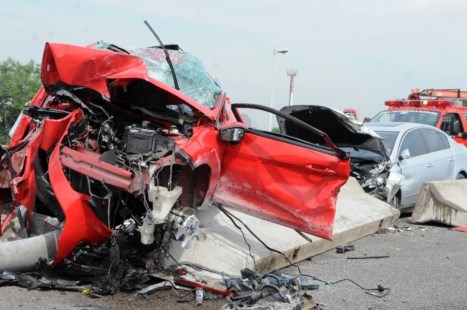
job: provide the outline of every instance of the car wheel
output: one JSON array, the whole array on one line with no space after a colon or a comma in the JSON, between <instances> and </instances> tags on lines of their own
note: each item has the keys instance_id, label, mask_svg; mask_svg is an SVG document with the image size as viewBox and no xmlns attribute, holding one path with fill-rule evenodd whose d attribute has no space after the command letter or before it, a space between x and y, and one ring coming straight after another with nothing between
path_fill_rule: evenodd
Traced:
<instances>
[{"instance_id":1,"label":"car wheel","mask_svg":"<svg viewBox=\"0 0 467 310\"><path fill-rule=\"evenodd\" d=\"M460 173L459 173L456 178L456 179L460 180L458 179L465 179L466 178L464 174Z\"/></svg>"}]
</instances>

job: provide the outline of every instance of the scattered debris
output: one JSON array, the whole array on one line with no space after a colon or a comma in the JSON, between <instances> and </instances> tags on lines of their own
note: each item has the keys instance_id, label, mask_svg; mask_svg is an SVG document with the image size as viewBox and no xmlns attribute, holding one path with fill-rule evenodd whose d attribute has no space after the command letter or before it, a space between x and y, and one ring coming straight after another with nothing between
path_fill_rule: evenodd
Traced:
<instances>
[{"instance_id":1,"label":"scattered debris","mask_svg":"<svg viewBox=\"0 0 467 310\"><path fill-rule=\"evenodd\" d=\"M397 224L390 227L378 229L377 233L382 234L398 233L403 232L408 232L413 231L413 227L408 225L402 225L404 226L398 225ZM422 230L425 228L421 228Z\"/></svg>"},{"instance_id":2,"label":"scattered debris","mask_svg":"<svg viewBox=\"0 0 467 310\"><path fill-rule=\"evenodd\" d=\"M228 283L235 295L229 296L228 299L229 303L221 309L300 309L310 309L312 305L312 300L311 296L301 289L300 281L296 278L280 277L272 274L258 275L249 269L245 269L241 271L242 278L230 279Z\"/></svg>"},{"instance_id":3,"label":"scattered debris","mask_svg":"<svg viewBox=\"0 0 467 310\"><path fill-rule=\"evenodd\" d=\"M467 226L456 226L458 227L454 227L450 228L450 230L462 232L467 232Z\"/></svg>"},{"instance_id":4,"label":"scattered debris","mask_svg":"<svg viewBox=\"0 0 467 310\"><path fill-rule=\"evenodd\" d=\"M383 255L381 256L369 256L353 257L347 257L347 259L375 259L388 258L391 256L387 255Z\"/></svg>"},{"instance_id":5,"label":"scattered debris","mask_svg":"<svg viewBox=\"0 0 467 310\"><path fill-rule=\"evenodd\" d=\"M347 244L345 245L343 245L336 247L336 253L341 253L341 254L349 251L353 251L355 249L354 246L355 245Z\"/></svg>"},{"instance_id":6,"label":"scattered debris","mask_svg":"<svg viewBox=\"0 0 467 310\"><path fill-rule=\"evenodd\" d=\"M390 290L389 288L384 288L383 286L379 285L378 286L375 293L375 290L369 290L365 291L365 293L376 297L382 298L389 294Z\"/></svg>"}]
</instances>

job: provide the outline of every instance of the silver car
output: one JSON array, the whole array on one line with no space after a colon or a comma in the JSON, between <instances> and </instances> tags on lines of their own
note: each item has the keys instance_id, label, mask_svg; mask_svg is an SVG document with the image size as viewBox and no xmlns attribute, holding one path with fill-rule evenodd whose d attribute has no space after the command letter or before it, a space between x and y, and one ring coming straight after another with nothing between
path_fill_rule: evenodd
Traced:
<instances>
[{"instance_id":1,"label":"silver car","mask_svg":"<svg viewBox=\"0 0 467 310\"><path fill-rule=\"evenodd\" d=\"M383 123L371 124L365 125L385 139L392 164L391 172L387 182L391 183L393 179L397 179L394 192L387 197L390 203L401 210L408 211L415 205L423 183L429 181L460 179L467 178L467 147L457 143L442 131L432 126L413 123Z\"/></svg>"}]
</instances>

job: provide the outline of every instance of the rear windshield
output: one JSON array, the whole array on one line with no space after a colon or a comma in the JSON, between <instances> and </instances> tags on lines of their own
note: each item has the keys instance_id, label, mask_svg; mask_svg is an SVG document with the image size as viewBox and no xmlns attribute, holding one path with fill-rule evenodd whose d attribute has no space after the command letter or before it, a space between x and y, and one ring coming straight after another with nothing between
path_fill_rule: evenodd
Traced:
<instances>
[{"instance_id":1,"label":"rear windshield","mask_svg":"<svg viewBox=\"0 0 467 310\"><path fill-rule=\"evenodd\" d=\"M377 123L400 122L405 122L425 124L433 126L436 126L441 113L436 111L431 111L409 110L389 110L380 112L371 120L371 123Z\"/></svg>"}]
</instances>

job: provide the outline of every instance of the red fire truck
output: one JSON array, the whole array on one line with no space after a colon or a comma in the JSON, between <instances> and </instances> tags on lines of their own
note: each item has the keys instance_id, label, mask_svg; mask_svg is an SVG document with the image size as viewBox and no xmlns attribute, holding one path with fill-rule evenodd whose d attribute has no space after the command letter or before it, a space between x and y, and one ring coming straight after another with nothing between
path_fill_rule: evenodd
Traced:
<instances>
[{"instance_id":1,"label":"red fire truck","mask_svg":"<svg viewBox=\"0 0 467 310\"><path fill-rule=\"evenodd\" d=\"M410 122L428 124L439 128L451 136L458 142L467 146L467 91L462 91L459 89L428 89L421 91L414 89L407 99L391 100L385 102L387 109L378 113L371 121L373 123L396 122Z\"/></svg>"}]
</instances>

